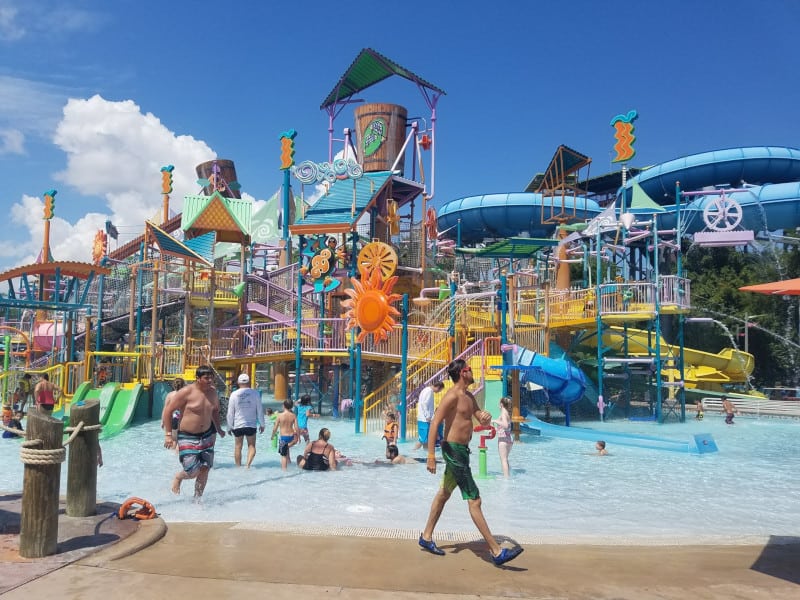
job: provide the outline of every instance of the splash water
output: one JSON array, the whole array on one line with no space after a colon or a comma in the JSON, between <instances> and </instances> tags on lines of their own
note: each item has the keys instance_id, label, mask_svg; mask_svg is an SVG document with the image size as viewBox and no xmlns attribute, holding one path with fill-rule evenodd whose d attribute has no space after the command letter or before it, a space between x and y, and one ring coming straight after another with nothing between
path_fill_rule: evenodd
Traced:
<instances>
[{"instance_id":1,"label":"splash water","mask_svg":"<svg viewBox=\"0 0 800 600\"><path fill-rule=\"evenodd\" d=\"M700 455L609 445L609 456L597 457L593 442L523 434L510 453L511 479L502 478L496 442L487 444L488 479L477 479L487 519L495 535L508 535L523 543L667 544L672 543L757 543L771 536L800 536L800 477L800 453L786 451L795 447L800 431L800 421L737 416L733 426L725 425L723 415L707 412L704 420L664 425L623 420L579 424L596 430L597 440L611 432L641 434L683 441L699 433L712 433L720 452ZM258 450L252 469L236 468L233 463L233 441L228 437L217 440L215 461L201 505L193 502L191 482L185 482L182 496L172 496L168 484L179 466L175 452L162 448L163 435L157 422L136 425L103 443L104 465L98 472L98 498L119 503L134 495L150 501L167 521L240 522L239 527L278 530L297 528L318 534L333 528L396 529L417 534L424 525L433 498L441 482L441 469L435 477L426 471L424 450L414 451L413 440L399 444L402 454L417 460L405 465L374 464L384 460L385 443L376 435L353 434L353 421L321 418L314 421L314 433L323 426L332 430L331 442L357 463L334 472L281 471L278 452L270 447L268 435L257 435ZM0 490L17 491L22 487L23 468L19 458L19 442L0 439ZM436 535L477 535L466 506L456 491L446 506ZM473 473L478 476L477 439L472 442ZM66 469L62 467L62 494L66 487Z\"/></svg>"}]
</instances>

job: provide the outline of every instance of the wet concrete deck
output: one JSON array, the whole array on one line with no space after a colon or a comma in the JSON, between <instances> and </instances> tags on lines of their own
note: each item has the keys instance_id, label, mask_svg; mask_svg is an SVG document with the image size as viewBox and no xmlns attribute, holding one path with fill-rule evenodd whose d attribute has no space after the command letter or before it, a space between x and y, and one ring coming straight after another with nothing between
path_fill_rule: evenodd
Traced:
<instances>
[{"instance_id":1,"label":"wet concrete deck","mask_svg":"<svg viewBox=\"0 0 800 600\"><path fill-rule=\"evenodd\" d=\"M735 546L648 546L528 545L520 557L500 569L492 564L482 541L440 542L447 554L441 558L421 551L414 539L383 538L352 535L321 536L271 531L252 523L173 523L164 528L160 519L141 523L135 531L111 546L99 546L75 562L46 570L5 594L8 599L49 597L90 599L175 597L218 598L246 597L250 594L277 599L322 596L344 600L422 599L434 594L441 600L482 598L615 599L794 599L800 595L800 540L775 538L763 545ZM83 536L94 536L99 530L87 528Z\"/></svg>"}]
</instances>

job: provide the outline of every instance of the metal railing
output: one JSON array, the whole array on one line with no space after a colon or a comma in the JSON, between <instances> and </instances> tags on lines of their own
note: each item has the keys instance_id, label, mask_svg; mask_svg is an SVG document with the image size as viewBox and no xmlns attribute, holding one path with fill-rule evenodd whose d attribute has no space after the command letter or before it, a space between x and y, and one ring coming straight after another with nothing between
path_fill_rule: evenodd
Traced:
<instances>
[{"instance_id":1,"label":"metal railing","mask_svg":"<svg viewBox=\"0 0 800 600\"><path fill-rule=\"evenodd\" d=\"M402 375L399 371L395 376L391 378L375 390L364 397L363 402L365 407L362 415L363 433L372 433L383 430L383 414L385 409L397 410ZM430 348L413 362L407 366L407 380L409 388L413 387L412 394L420 386L416 384L425 381L446 364L449 357L449 344L447 340L443 340ZM416 433L416 409L414 413L413 432ZM409 423L407 419L407 436Z\"/></svg>"},{"instance_id":2,"label":"metal railing","mask_svg":"<svg viewBox=\"0 0 800 600\"><path fill-rule=\"evenodd\" d=\"M247 303L255 303L265 307L270 314L266 315L276 320L293 320L297 312L297 293L293 291L297 284L288 289L274 283L270 280L251 274L247 279ZM301 298L303 317L319 317L319 306L306 298Z\"/></svg>"}]
</instances>

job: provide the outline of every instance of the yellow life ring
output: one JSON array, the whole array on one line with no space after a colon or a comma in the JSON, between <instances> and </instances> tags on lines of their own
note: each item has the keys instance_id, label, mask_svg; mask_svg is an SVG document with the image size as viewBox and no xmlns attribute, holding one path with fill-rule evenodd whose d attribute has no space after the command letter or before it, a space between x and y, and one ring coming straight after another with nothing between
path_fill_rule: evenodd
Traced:
<instances>
[{"instance_id":1,"label":"yellow life ring","mask_svg":"<svg viewBox=\"0 0 800 600\"><path fill-rule=\"evenodd\" d=\"M156 518L157 514L153 505L147 501L137 497L130 497L121 506L118 512L118 519L124 519L130 517L140 520L148 520ZM135 510L135 505L139 505L142 507Z\"/></svg>"}]
</instances>

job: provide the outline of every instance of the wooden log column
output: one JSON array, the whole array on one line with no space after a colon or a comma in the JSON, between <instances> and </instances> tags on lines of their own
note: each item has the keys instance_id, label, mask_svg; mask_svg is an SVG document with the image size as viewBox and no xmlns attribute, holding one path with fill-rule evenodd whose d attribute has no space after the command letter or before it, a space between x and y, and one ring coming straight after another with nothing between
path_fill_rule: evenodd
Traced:
<instances>
[{"instance_id":1,"label":"wooden log column","mask_svg":"<svg viewBox=\"0 0 800 600\"><path fill-rule=\"evenodd\" d=\"M63 422L32 409L28 414L27 422L26 441L40 440L41 443L22 450L33 450L34 456L30 456L31 452L26 453L23 482L19 550L20 556L27 558L40 558L57 553L60 477L62 460L48 456L56 453L43 453L41 457L35 455L35 450L53 450L62 448Z\"/></svg>"},{"instance_id":2,"label":"wooden log column","mask_svg":"<svg viewBox=\"0 0 800 600\"><path fill-rule=\"evenodd\" d=\"M97 460L99 449L99 430L82 430L69 445L67 477L67 490L66 515L72 517L88 517L96 514ZM70 410L70 427L77 427L78 423L83 422L85 427L99 424L100 406L99 401L95 400L73 404Z\"/></svg>"}]
</instances>

